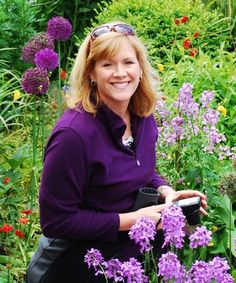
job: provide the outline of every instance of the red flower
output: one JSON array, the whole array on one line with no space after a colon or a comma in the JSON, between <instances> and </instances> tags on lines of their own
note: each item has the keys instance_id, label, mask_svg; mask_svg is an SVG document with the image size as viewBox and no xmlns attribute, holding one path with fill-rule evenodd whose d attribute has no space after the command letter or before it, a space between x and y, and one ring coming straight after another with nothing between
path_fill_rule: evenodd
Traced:
<instances>
[{"instance_id":1,"label":"red flower","mask_svg":"<svg viewBox=\"0 0 236 283\"><path fill-rule=\"evenodd\" d=\"M193 35L194 38L197 38L198 37L200 33L199 32L195 32Z\"/></svg>"},{"instance_id":2,"label":"red flower","mask_svg":"<svg viewBox=\"0 0 236 283\"><path fill-rule=\"evenodd\" d=\"M183 16L181 19L181 23L186 23L189 19L189 17L187 16Z\"/></svg>"},{"instance_id":3,"label":"red flower","mask_svg":"<svg viewBox=\"0 0 236 283\"><path fill-rule=\"evenodd\" d=\"M32 214L32 210L28 209L29 210L23 210L22 213L27 215Z\"/></svg>"},{"instance_id":4,"label":"red flower","mask_svg":"<svg viewBox=\"0 0 236 283\"><path fill-rule=\"evenodd\" d=\"M183 45L184 49L189 49L191 45L191 41L189 39L185 39L187 40L184 40Z\"/></svg>"},{"instance_id":5,"label":"red flower","mask_svg":"<svg viewBox=\"0 0 236 283\"><path fill-rule=\"evenodd\" d=\"M198 50L196 48L192 48L189 52L189 54L191 57L195 57L198 53Z\"/></svg>"},{"instance_id":6,"label":"red flower","mask_svg":"<svg viewBox=\"0 0 236 283\"><path fill-rule=\"evenodd\" d=\"M8 184L6 183L10 182L10 176L9 178L8 176L4 178L2 182L4 184Z\"/></svg>"},{"instance_id":7,"label":"red flower","mask_svg":"<svg viewBox=\"0 0 236 283\"><path fill-rule=\"evenodd\" d=\"M66 71L62 69L60 72L60 76L61 80L65 80L67 75Z\"/></svg>"},{"instance_id":8,"label":"red flower","mask_svg":"<svg viewBox=\"0 0 236 283\"><path fill-rule=\"evenodd\" d=\"M29 219L25 217L23 217L19 219L19 222L23 224L24 225L28 223L29 221Z\"/></svg>"},{"instance_id":9,"label":"red flower","mask_svg":"<svg viewBox=\"0 0 236 283\"><path fill-rule=\"evenodd\" d=\"M4 223L2 227L0 227L0 232L4 233L8 233L12 231L13 230L13 226L11 225L5 224Z\"/></svg>"},{"instance_id":10,"label":"red flower","mask_svg":"<svg viewBox=\"0 0 236 283\"><path fill-rule=\"evenodd\" d=\"M16 229L15 234L17 236L20 238L24 238L25 236L25 234L21 231L18 229Z\"/></svg>"},{"instance_id":11,"label":"red flower","mask_svg":"<svg viewBox=\"0 0 236 283\"><path fill-rule=\"evenodd\" d=\"M179 19L175 19L175 24L178 25L180 24L180 20Z\"/></svg>"}]
</instances>

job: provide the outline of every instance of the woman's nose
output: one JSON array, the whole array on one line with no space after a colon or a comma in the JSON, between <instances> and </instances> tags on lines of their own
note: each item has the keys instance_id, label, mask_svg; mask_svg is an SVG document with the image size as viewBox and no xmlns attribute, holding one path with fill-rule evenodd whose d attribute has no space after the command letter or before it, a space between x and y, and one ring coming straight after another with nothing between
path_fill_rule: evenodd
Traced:
<instances>
[{"instance_id":1,"label":"woman's nose","mask_svg":"<svg viewBox=\"0 0 236 283\"><path fill-rule=\"evenodd\" d=\"M115 68L113 75L115 76L119 76L122 77L126 76L127 72L125 68L125 67L120 64L118 64Z\"/></svg>"}]
</instances>

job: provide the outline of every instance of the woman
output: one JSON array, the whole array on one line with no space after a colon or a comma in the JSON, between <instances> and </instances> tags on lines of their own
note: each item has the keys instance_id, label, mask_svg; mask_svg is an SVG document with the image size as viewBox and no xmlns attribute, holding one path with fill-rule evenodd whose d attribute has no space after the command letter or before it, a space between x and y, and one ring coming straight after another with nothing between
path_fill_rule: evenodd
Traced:
<instances>
[{"instance_id":1,"label":"woman","mask_svg":"<svg viewBox=\"0 0 236 283\"><path fill-rule=\"evenodd\" d=\"M133 257L140 258L140 253L133 241L129 240L128 231L138 218L142 216L151 217L157 224L160 218L160 212L174 200L191 196L200 196L202 201L202 212L206 206L206 196L196 191L185 191L175 192L155 171L155 147L157 136L157 129L152 112L155 106L156 98L151 76L151 69L144 46L137 37L132 27L123 23L109 23L96 28L87 36L81 46L74 65L71 76L71 94L70 109L66 111L57 123L50 137L46 148L40 195L40 219L44 236L40 241L39 248L29 266L27 274L28 282L71 283L75 282L88 283L104 282L103 276L94 276L93 271L89 271L84 261L84 257L88 249L98 248L106 259L113 257L123 260ZM148 187L157 188L166 204L149 206L132 212L138 190L142 187Z\"/></svg>"}]
</instances>

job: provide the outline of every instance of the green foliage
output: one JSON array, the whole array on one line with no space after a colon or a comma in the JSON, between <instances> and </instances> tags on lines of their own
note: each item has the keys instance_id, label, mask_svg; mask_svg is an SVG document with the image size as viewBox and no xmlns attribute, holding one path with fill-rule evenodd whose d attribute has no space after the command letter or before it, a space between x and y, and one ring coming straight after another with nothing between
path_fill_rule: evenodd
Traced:
<instances>
[{"instance_id":1,"label":"green foliage","mask_svg":"<svg viewBox=\"0 0 236 283\"><path fill-rule=\"evenodd\" d=\"M173 0L169 1L163 0L158 1L146 0L135 1L135 0L123 0L119 1L114 1L109 5L108 3L103 11L97 15L96 20L98 24L116 20L122 20L129 23L134 26L138 34L144 41L147 45L150 56L154 66L158 63L165 63L169 61L167 53L171 49L171 57L176 64L182 57L183 53L189 54L189 50L183 49L183 43L186 38L191 39L191 48L201 48L205 54L207 52L214 56L221 43L225 42L225 50L232 50L233 46L233 39L230 33L232 22L232 18L221 18L221 15L215 11L210 11L199 1L183 0L177 1ZM176 26L175 19L180 19L184 16L188 16L189 20ZM199 32L199 36L196 38L193 36L195 32Z\"/></svg>"},{"instance_id":2,"label":"green foliage","mask_svg":"<svg viewBox=\"0 0 236 283\"><path fill-rule=\"evenodd\" d=\"M4 59L13 64L12 67L15 70L19 70L19 71L24 69L24 64L20 58L21 56L21 50L26 41L36 32L34 26L37 21L36 14L36 10L30 6L29 1L23 0L2 0L0 7L0 24L1 28L0 35L0 49L9 47L9 49L4 52L1 52L0 56L0 60Z\"/></svg>"},{"instance_id":3,"label":"green foliage","mask_svg":"<svg viewBox=\"0 0 236 283\"><path fill-rule=\"evenodd\" d=\"M1 69L0 67L0 131L5 130L9 130L9 127L11 127L14 125L20 125L20 121L19 118L21 117L22 113L22 109L25 105L22 97L16 100L14 100L14 96L13 95L14 91L19 91L20 87L20 84L18 76L10 71L6 69Z\"/></svg>"}]
</instances>

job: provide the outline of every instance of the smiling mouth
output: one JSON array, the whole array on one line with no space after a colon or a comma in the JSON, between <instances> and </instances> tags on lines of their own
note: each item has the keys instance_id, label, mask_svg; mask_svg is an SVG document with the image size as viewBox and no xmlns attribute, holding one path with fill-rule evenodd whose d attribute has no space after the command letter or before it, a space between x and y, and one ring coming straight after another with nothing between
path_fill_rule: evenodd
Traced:
<instances>
[{"instance_id":1,"label":"smiling mouth","mask_svg":"<svg viewBox=\"0 0 236 283\"><path fill-rule=\"evenodd\" d=\"M114 86L115 88L122 89L126 88L129 84L129 82L114 82L116 83L111 83L113 87Z\"/></svg>"}]
</instances>

